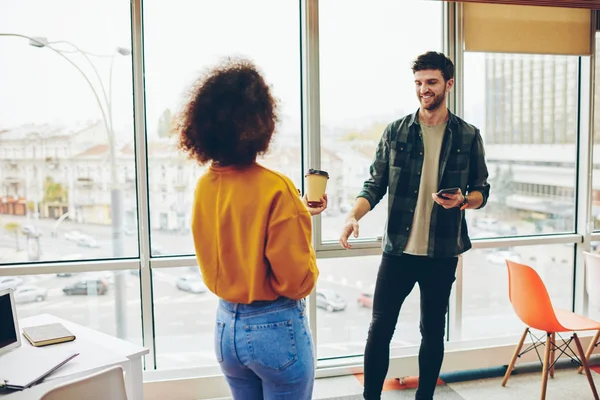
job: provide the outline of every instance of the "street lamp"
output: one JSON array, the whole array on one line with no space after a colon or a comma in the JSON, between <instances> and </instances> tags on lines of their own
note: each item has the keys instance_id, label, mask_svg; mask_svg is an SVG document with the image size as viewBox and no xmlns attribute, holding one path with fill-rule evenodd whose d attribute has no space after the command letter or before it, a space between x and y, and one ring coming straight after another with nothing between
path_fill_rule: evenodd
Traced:
<instances>
[{"instance_id":1,"label":"street lamp","mask_svg":"<svg viewBox=\"0 0 600 400\"><path fill-rule=\"evenodd\" d=\"M132 54L129 49L122 47L117 47L114 53L107 55L100 55L84 51L71 42L63 41L50 42L44 37L32 37L20 34L6 33L0 33L0 37L17 37L29 40L31 46L39 48L47 48L61 57L75 68L86 81L93 93L100 109L108 139L109 150L111 192L111 204L112 242L113 257L118 258L124 255L123 246L123 192L118 183L115 136L112 122L112 72L115 55L126 56ZM122 274L115 272L115 299L117 326L117 337L125 338L125 314L124 310L125 298L125 284ZM101 90L102 98L84 71L68 57L63 53L79 53L88 61L94 72ZM108 95L101 78L94 64L90 59L89 55L100 57L111 57L109 77ZM57 49L54 45L63 43L71 46L75 51Z\"/></svg>"}]
</instances>

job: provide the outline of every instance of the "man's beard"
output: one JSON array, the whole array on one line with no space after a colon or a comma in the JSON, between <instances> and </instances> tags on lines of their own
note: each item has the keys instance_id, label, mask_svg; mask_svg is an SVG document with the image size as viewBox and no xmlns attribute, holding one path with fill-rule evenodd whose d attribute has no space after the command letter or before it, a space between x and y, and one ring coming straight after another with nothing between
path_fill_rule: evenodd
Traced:
<instances>
[{"instance_id":1,"label":"man's beard","mask_svg":"<svg viewBox=\"0 0 600 400\"><path fill-rule=\"evenodd\" d=\"M446 92L445 91L438 95L434 95L433 101L431 103L427 104L423 104L421 96L420 98L419 98L424 109L428 110L429 111L433 111L439 108L439 107L443 102L444 101L446 96Z\"/></svg>"}]
</instances>

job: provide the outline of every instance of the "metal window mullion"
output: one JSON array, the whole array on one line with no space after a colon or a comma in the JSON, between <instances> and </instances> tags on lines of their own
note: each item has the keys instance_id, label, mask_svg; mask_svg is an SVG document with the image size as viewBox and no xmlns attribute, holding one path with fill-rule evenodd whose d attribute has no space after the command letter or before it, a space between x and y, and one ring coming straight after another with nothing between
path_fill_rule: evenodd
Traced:
<instances>
[{"instance_id":1,"label":"metal window mullion","mask_svg":"<svg viewBox=\"0 0 600 400\"><path fill-rule=\"evenodd\" d=\"M352 241L352 246L353 250L368 249L375 248L381 250L382 237L381 236L377 238L360 239L356 239ZM317 253L324 251L339 250L343 250L349 253L353 254L353 251L347 251L342 248L337 240L329 240L322 242Z\"/></svg>"},{"instance_id":2,"label":"metal window mullion","mask_svg":"<svg viewBox=\"0 0 600 400\"><path fill-rule=\"evenodd\" d=\"M158 268L169 268L192 267L198 267L198 262L196 256L191 255L187 256L183 256L160 257L156 257L152 258L150 264L151 270L154 270Z\"/></svg>"},{"instance_id":3,"label":"metal window mullion","mask_svg":"<svg viewBox=\"0 0 600 400\"><path fill-rule=\"evenodd\" d=\"M576 194L576 232L582 236L584 242L576 246L573 283L573 310L578 313L586 315L588 303L585 288L585 269L583 251L589 251L593 229L592 203L593 183L593 131L595 72L595 60L593 55L579 58L579 74L578 141ZM590 29L590 44L595 55L595 35L596 13L590 11L591 25L594 29Z\"/></svg>"},{"instance_id":4,"label":"metal window mullion","mask_svg":"<svg viewBox=\"0 0 600 400\"><path fill-rule=\"evenodd\" d=\"M319 27L318 0L300 0L301 27L302 93L302 99L303 112L302 116L303 124L303 136L306 150L305 155L308 168L321 168L320 137L320 99L319 76ZM316 300L316 292L313 290L309 297L309 322L313 334L314 350L316 355L318 346ZM313 245L317 251L321 243L321 216L313 217Z\"/></svg>"},{"instance_id":5,"label":"metal window mullion","mask_svg":"<svg viewBox=\"0 0 600 400\"><path fill-rule=\"evenodd\" d=\"M302 50L303 100L303 122L306 147L306 164L307 168L321 169L320 109L319 52L319 27L318 0L301 0L302 8ZM321 233L322 221L320 216L313 218L313 236L317 250L321 243L322 237Z\"/></svg>"},{"instance_id":6,"label":"metal window mullion","mask_svg":"<svg viewBox=\"0 0 600 400\"><path fill-rule=\"evenodd\" d=\"M149 349L149 354L145 358L145 369L156 369L156 352L155 345L153 304L152 281L150 266L150 232L148 186L148 167L146 133L146 115L144 85L144 57L142 0L132 0L131 4L132 26L132 41L133 75L135 148L137 198L139 251L140 259L140 284L142 327L142 331L144 346Z\"/></svg>"},{"instance_id":7,"label":"metal window mullion","mask_svg":"<svg viewBox=\"0 0 600 400\"><path fill-rule=\"evenodd\" d=\"M463 79L463 48L462 43L463 39L462 24L462 8L460 4L452 3L446 3L444 15L446 38L444 45L446 54L454 61L455 67L455 83L453 91L454 95L449 97L449 108L456 114L462 117L464 108L463 101L464 82ZM459 257L455 283L450 299L447 324L447 339L455 341L461 340L462 330L462 318L463 312L462 308L463 300L463 268L462 257Z\"/></svg>"},{"instance_id":8,"label":"metal window mullion","mask_svg":"<svg viewBox=\"0 0 600 400\"><path fill-rule=\"evenodd\" d=\"M73 262L32 263L30 264L8 264L0 266L0 276L19 276L64 273L76 273L89 272L126 270L139 268L139 259L108 259L106 260L84 260Z\"/></svg>"},{"instance_id":9,"label":"metal window mullion","mask_svg":"<svg viewBox=\"0 0 600 400\"><path fill-rule=\"evenodd\" d=\"M442 21L443 25L442 37L443 45L443 53L453 60L457 57L455 56L456 48L455 41L456 33L455 4L450 2L444 2L443 5ZM455 96L456 91L452 91L450 96L448 96L448 108L453 112L455 112L456 99Z\"/></svg>"},{"instance_id":10,"label":"metal window mullion","mask_svg":"<svg viewBox=\"0 0 600 400\"><path fill-rule=\"evenodd\" d=\"M452 11L448 13L449 21L448 26L450 38L449 48L455 67L454 103L454 113L460 117L464 117L464 48L463 43L464 39L463 20L463 8L461 3L453 3L449 6Z\"/></svg>"},{"instance_id":11,"label":"metal window mullion","mask_svg":"<svg viewBox=\"0 0 600 400\"><path fill-rule=\"evenodd\" d=\"M546 245L558 244L583 243L583 237L581 234L573 233L565 233L563 234L552 234L532 236L510 237L502 237L486 239L472 239L472 248L476 249L523 246Z\"/></svg>"}]
</instances>

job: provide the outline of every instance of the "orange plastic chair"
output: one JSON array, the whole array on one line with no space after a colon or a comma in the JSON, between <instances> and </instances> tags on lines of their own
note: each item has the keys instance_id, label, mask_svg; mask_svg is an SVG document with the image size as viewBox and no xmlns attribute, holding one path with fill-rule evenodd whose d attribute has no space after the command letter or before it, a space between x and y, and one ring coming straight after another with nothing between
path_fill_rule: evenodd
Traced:
<instances>
[{"instance_id":1,"label":"orange plastic chair","mask_svg":"<svg viewBox=\"0 0 600 400\"><path fill-rule=\"evenodd\" d=\"M584 369L595 400L600 400L591 374L587 360L579 339L575 331L600 330L600 323L576 314L570 311L554 309L546 288L536 271L529 266L512 261L506 260L509 279L509 298L516 314L522 321L527 326L514 353L501 385L505 386L514 368L517 357L544 344L539 340L522 353L521 352L525 339L531 328L546 332L545 350L543 360L541 400L545 400L548 376L554 376L554 367L555 363L554 354L556 350L563 354L568 355L565 351L567 348L576 354L569 346L574 341L579 357L579 363ZM559 346L556 345L555 334L564 332L573 332L571 338Z\"/></svg>"}]
</instances>

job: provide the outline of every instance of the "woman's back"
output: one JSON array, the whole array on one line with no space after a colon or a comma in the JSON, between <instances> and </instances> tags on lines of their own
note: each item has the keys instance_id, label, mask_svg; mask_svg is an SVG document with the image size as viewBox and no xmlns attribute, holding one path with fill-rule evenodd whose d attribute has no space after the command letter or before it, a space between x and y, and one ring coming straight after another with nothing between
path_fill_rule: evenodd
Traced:
<instances>
[{"instance_id":1,"label":"woman's back","mask_svg":"<svg viewBox=\"0 0 600 400\"><path fill-rule=\"evenodd\" d=\"M219 297L230 302L247 303L257 300L273 300L281 296L299 300L309 294L315 285L318 274L315 256L311 241L311 217L292 182L283 175L256 164L245 167L211 167L197 182L192 218L192 229L198 261L207 287Z\"/></svg>"}]
</instances>

